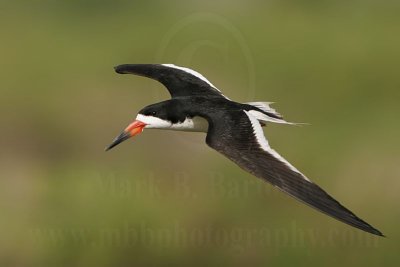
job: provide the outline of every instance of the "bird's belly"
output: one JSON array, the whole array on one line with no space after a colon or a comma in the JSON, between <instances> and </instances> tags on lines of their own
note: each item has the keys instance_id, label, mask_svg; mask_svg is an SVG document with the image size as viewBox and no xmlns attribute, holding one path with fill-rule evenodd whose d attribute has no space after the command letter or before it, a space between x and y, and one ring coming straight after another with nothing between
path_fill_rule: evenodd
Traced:
<instances>
[{"instance_id":1,"label":"bird's belly","mask_svg":"<svg viewBox=\"0 0 400 267\"><path fill-rule=\"evenodd\" d=\"M208 124L207 120L201 117L195 116L197 117L190 118L186 118L183 122L175 123L171 125L170 130L182 131L195 132L207 132L208 128Z\"/></svg>"}]
</instances>

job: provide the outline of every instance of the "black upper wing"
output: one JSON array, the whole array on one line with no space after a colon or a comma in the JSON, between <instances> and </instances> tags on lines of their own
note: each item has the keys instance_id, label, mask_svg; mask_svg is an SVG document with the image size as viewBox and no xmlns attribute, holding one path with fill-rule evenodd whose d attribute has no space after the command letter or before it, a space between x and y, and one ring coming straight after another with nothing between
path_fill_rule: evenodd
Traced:
<instances>
[{"instance_id":1,"label":"black upper wing","mask_svg":"<svg viewBox=\"0 0 400 267\"><path fill-rule=\"evenodd\" d=\"M224 97L220 91L214 86L202 75L190 69L169 64L124 64L115 67L115 72L122 74L134 74L150 78L158 81L164 85L168 90L172 97L197 96L205 96Z\"/></svg>"},{"instance_id":2,"label":"black upper wing","mask_svg":"<svg viewBox=\"0 0 400 267\"><path fill-rule=\"evenodd\" d=\"M270 147L263 134L261 126L255 117L254 117L247 111L238 111L227 114L217 119L218 113L215 118L210 118L211 122L206 141L209 146L221 153L233 161L245 170L260 178L264 179L281 190L295 198L328 215L350 225L365 231L376 235L383 236L381 232L359 218L353 213L338 202L317 185L310 181L302 174ZM219 119L225 121L224 125L212 122Z\"/></svg>"}]
</instances>

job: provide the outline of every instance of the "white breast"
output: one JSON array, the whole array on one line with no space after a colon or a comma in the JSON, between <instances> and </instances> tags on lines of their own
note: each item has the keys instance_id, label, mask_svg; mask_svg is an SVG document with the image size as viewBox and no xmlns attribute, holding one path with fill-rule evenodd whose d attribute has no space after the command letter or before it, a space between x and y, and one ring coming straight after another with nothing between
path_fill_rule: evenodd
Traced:
<instances>
[{"instance_id":1,"label":"white breast","mask_svg":"<svg viewBox=\"0 0 400 267\"><path fill-rule=\"evenodd\" d=\"M172 124L170 128L172 130L182 131L197 132L207 132L208 130L208 124L207 120L201 117L197 117L191 118L186 118L185 121L178 123Z\"/></svg>"}]
</instances>

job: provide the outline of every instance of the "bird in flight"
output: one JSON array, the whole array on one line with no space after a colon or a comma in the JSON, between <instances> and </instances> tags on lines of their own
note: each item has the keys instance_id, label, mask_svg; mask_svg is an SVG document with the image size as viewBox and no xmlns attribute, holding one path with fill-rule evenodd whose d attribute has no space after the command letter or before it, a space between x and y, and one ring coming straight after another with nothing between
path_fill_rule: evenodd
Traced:
<instances>
[{"instance_id":1,"label":"bird in flight","mask_svg":"<svg viewBox=\"0 0 400 267\"><path fill-rule=\"evenodd\" d=\"M249 173L268 182L294 198L330 216L347 224L378 236L384 236L380 231L358 217L310 180L274 150L270 146L264 135L262 127L269 123L294 124L284 120L282 116L271 107L268 102L258 102L240 103L233 101L228 98L201 74L191 69L170 64L124 64L115 67L115 71L120 74L133 74L150 78L156 80L164 85L171 95L171 99L147 106L140 110L135 120L122 131L105 150L107 150L140 133L145 129L164 129L182 131L205 132L207 145L225 156Z\"/></svg>"}]
</instances>

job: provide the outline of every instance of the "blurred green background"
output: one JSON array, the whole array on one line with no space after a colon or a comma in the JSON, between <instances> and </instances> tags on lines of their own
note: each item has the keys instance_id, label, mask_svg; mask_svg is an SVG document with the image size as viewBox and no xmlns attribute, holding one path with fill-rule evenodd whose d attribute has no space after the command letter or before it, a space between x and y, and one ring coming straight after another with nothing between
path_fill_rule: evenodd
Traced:
<instances>
[{"instance_id":1,"label":"blurred green background","mask_svg":"<svg viewBox=\"0 0 400 267\"><path fill-rule=\"evenodd\" d=\"M0 175L0 266L171 266L175 265L224 266L399 266L400 254L399 174L400 98L400 1L394 1L181 1L14 1L1 0L0 5L0 88L1 92L0 105ZM204 144L205 134L176 132L148 131L107 153L102 150L131 121L143 106L169 98L161 84L145 78L114 74L113 66L124 63L173 63L198 70L235 101L274 101L274 107L290 121L311 123L302 127L271 125L264 130L273 147L309 177L358 215L385 233L389 238L378 238L331 219L294 200L245 172Z\"/></svg>"}]
</instances>

